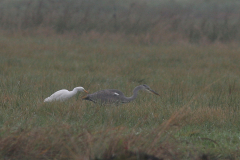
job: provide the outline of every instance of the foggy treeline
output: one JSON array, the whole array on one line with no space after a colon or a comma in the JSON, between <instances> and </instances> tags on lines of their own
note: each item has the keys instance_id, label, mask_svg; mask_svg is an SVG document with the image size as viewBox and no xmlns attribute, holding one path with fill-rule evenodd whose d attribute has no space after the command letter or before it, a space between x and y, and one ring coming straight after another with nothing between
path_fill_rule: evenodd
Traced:
<instances>
[{"instance_id":1,"label":"foggy treeline","mask_svg":"<svg viewBox=\"0 0 240 160\"><path fill-rule=\"evenodd\" d=\"M192 1L194 0L179 1L171 0L172 1L163 0L159 1L153 0L142 0L140 1L128 0L123 1L103 0L22 0L0 0L0 29L14 31L23 30L33 30L39 28L47 28L57 33L73 32L79 34L91 32L116 34L115 33L127 35L148 37L149 41L157 42L164 41L185 40L193 43L197 43L203 41L213 42L218 41L225 42L236 41L240 41L240 2L232 0L229 1L205 0Z\"/></svg>"}]
</instances>

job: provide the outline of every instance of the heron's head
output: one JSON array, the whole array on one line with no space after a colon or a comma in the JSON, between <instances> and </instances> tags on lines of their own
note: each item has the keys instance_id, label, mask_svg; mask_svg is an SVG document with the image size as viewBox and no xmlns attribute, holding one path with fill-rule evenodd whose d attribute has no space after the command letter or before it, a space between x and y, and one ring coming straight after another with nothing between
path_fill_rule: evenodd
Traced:
<instances>
[{"instance_id":1,"label":"heron's head","mask_svg":"<svg viewBox=\"0 0 240 160\"><path fill-rule=\"evenodd\" d=\"M76 87L75 89L78 91L89 93L82 87Z\"/></svg>"},{"instance_id":2,"label":"heron's head","mask_svg":"<svg viewBox=\"0 0 240 160\"><path fill-rule=\"evenodd\" d=\"M157 95L160 96L158 93L153 90L148 86L145 84L141 85L143 86L143 89L147 90L149 92Z\"/></svg>"}]
</instances>

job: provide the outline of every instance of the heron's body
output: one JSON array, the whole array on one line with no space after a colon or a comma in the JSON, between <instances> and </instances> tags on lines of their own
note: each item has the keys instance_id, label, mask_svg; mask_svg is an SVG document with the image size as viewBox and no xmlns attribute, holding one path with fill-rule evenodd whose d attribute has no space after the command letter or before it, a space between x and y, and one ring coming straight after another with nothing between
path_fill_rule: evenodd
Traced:
<instances>
[{"instance_id":1,"label":"heron's body","mask_svg":"<svg viewBox=\"0 0 240 160\"><path fill-rule=\"evenodd\" d=\"M127 97L120 91L116 89L107 89L96 92L92 94L88 94L87 96L83 97L83 100L87 100L92 101L95 103L106 104L116 104L127 103L135 99L136 99L137 95L139 90L147 90L155 94L160 95L148 87L147 85L139 85L141 86L137 86L133 91L133 95L131 97Z\"/></svg>"},{"instance_id":2,"label":"heron's body","mask_svg":"<svg viewBox=\"0 0 240 160\"><path fill-rule=\"evenodd\" d=\"M43 101L45 102L60 101L64 101L72 97L79 91L84 92L82 91L87 92L83 87L77 87L75 88L71 91L69 91L65 89L60 90L54 93L50 96Z\"/></svg>"}]
</instances>

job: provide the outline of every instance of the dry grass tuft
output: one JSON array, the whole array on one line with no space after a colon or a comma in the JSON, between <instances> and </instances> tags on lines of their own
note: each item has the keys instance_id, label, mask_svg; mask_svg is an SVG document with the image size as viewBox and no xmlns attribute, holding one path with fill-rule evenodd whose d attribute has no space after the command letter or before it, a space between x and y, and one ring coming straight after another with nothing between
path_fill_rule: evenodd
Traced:
<instances>
[{"instance_id":1,"label":"dry grass tuft","mask_svg":"<svg viewBox=\"0 0 240 160\"><path fill-rule=\"evenodd\" d=\"M192 117L187 120L189 120L189 124L203 124L207 122L213 122L211 123L217 122L219 125L224 124L230 119L234 116L234 110L230 108L226 109L227 108L214 107L216 108L202 107L200 108L198 108L190 112L192 113L190 113L189 117Z\"/></svg>"}]
</instances>

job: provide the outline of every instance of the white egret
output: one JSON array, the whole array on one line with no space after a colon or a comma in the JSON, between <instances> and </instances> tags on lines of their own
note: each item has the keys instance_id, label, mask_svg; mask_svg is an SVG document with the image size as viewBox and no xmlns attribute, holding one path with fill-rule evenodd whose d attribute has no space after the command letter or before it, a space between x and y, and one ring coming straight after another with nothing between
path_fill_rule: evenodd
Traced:
<instances>
[{"instance_id":1,"label":"white egret","mask_svg":"<svg viewBox=\"0 0 240 160\"><path fill-rule=\"evenodd\" d=\"M89 93L82 87L77 87L75 88L71 91L69 91L65 89L60 90L54 93L50 96L43 101L45 102L60 101L64 101L72 97L76 94L77 94L78 91L83 92Z\"/></svg>"}]
</instances>

